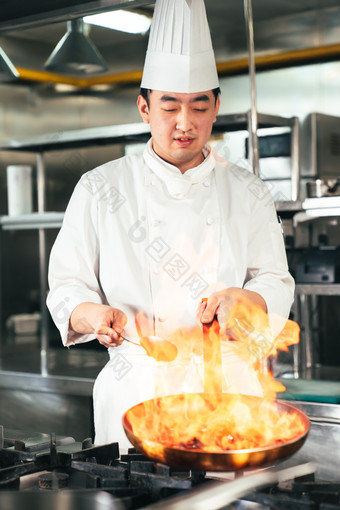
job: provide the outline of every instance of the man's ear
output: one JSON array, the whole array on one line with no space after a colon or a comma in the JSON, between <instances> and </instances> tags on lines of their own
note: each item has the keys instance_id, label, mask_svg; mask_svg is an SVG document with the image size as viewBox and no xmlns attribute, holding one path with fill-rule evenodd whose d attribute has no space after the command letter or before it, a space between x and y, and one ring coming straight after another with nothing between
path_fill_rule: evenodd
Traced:
<instances>
[{"instance_id":1,"label":"man's ear","mask_svg":"<svg viewBox=\"0 0 340 510\"><path fill-rule=\"evenodd\" d=\"M140 116L141 114L142 119L145 123L149 124L149 107L145 98L141 95L139 95L137 101L137 105L139 110Z\"/></svg>"},{"instance_id":2,"label":"man's ear","mask_svg":"<svg viewBox=\"0 0 340 510\"><path fill-rule=\"evenodd\" d=\"M216 120L216 119L220 106L220 95L218 95L216 99L215 108L215 117L213 121L214 123Z\"/></svg>"}]
</instances>

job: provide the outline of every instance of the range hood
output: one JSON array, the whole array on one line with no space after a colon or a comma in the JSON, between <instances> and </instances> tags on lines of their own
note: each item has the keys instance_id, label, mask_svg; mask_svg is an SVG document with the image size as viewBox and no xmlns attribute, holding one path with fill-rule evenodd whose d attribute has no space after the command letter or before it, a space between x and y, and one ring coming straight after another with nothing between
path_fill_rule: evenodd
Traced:
<instances>
[{"instance_id":1,"label":"range hood","mask_svg":"<svg viewBox=\"0 0 340 510\"><path fill-rule=\"evenodd\" d=\"M154 2L149 0L65 0L56 0L52 1L40 0L19 0L15 2L11 0L2 0L2 7L0 11L0 32L16 29L37 26L57 22L66 21L92 14L119 9L130 9L146 5L154 4Z\"/></svg>"}]
</instances>

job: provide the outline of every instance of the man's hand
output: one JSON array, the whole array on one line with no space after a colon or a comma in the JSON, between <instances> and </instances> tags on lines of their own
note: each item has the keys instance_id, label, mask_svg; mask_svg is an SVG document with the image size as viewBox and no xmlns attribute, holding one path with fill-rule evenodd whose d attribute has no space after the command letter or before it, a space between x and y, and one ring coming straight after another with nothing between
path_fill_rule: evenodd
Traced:
<instances>
[{"instance_id":1,"label":"man's hand","mask_svg":"<svg viewBox=\"0 0 340 510\"><path fill-rule=\"evenodd\" d=\"M256 307L257 306L263 313L267 313L267 308L266 303L262 296L255 292L235 287L230 287L230 288L211 294L207 301L200 304L198 308L196 318L201 323L208 323L212 321L215 315L216 315L220 325L220 331L221 335L228 334L228 330L230 330L234 327L235 315L235 306L237 303L250 302Z\"/></svg>"},{"instance_id":2,"label":"man's hand","mask_svg":"<svg viewBox=\"0 0 340 510\"><path fill-rule=\"evenodd\" d=\"M127 320L125 313L118 309L105 305L85 302L78 305L73 311L70 318L70 328L77 333L84 334L89 334L93 333L101 344L108 348L118 346L124 341L120 334L124 336L124 330Z\"/></svg>"}]
</instances>

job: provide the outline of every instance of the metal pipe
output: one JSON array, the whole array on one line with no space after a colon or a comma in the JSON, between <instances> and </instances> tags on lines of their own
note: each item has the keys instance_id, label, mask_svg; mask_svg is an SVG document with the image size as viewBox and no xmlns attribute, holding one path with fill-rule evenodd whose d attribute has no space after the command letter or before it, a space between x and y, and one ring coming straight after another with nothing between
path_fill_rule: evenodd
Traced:
<instances>
[{"instance_id":1,"label":"metal pipe","mask_svg":"<svg viewBox=\"0 0 340 510\"><path fill-rule=\"evenodd\" d=\"M300 139L299 126L299 119L296 117L294 117L294 124L292 128L291 147L291 163L292 167L291 178L291 184L292 188L291 193L292 193L291 200L296 202L299 198L300 194L300 144L299 137Z\"/></svg>"},{"instance_id":2,"label":"metal pipe","mask_svg":"<svg viewBox=\"0 0 340 510\"><path fill-rule=\"evenodd\" d=\"M250 90L251 92L251 106L248 126L249 136L249 158L252 164L252 170L255 175L259 175L259 162L258 143L257 130L258 122L256 100L255 66L254 39L253 23L252 8L252 4L251 0L244 0L244 14L246 23L247 35L247 41L249 64Z\"/></svg>"},{"instance_id":3,"label":"metal pipe","mask_svg":"<svg viewBox=\"0 0 340 510\"><path fill-rule=\"evenodd\" d=\"M2 357L3 349L3 345L5 340L5 336L4 335L5 329L3 325L4 314L3 313L4 308L3 297L3 293L2 268L2 264L3 242L3 236L2 227L0 224L0 369L2 369L2 364L3 360Z\"/></svg>"},{"instance_id":4,"label":"metal pipe","mask_svg":"<svg viewBox=\"0 0 340 510\"><path fill-rule=\"evenodd\" d=\"M46 233L45 229L39 229L39 255L40 269L39 267L40 275L40 288L41 310L41 330L40 334L41 338L40 361L41 375L45 376L48 375L47 360L47 356L49 340L48 335L48 315L46 303L47 291L47 278L46 241Z\"/></svg>"},{"instance_id":5,"label":"metal pipe","mask_svg":"<svg viewBox=\"0 0 340 510\"><path fill-rule=\"evenodd\" d=\"M41 315L41 335L40 364L41 374L45 377L48 373L47 362L48 342L49 344L48 333L48 314L46 305L47 289L47 275L46 238L46 234L45 229L40 228L39 231L39 261L40 283ZM37 178L38 200L38 212L43 213L46 207L45 200L45 167L42 153L37 153Z\"/></svg>"},{"instance_id":6,"label":"metal pipe","mask_svg":"<svg viewBox=\"0 0 340 510\"><path fill-rule=\"evenodd\" d=\"M304 326L300 341L301 347L301 369L302 371L310 369L314 366L314 353L312 337L312 330L310 322L311 318L310 307L310 296L302 293L299 296L300 305L301 309L301 322ZM306 376L308 379L308 372Z\"/></svg>"}]
</instances>

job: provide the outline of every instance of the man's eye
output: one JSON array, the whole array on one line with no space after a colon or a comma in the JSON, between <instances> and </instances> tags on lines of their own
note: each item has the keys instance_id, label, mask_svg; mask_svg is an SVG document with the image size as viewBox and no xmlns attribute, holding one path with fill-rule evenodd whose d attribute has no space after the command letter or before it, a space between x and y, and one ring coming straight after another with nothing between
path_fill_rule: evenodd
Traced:
<instances>
[{"instance_id":1,"label":"man's eye","mask_svg":"<svg viewBox=\"0 0 340 510\"><path fill-rule=\"evenodd\" d=\"M163 108L163 111L168 112L174 112L177 110L174 108L170 109L172 108Z\"/></svg>"},{"instance_id":2,"label":"man's eye","mask_svg":"<svg viewBox=\"0 0 340 510\"><path fill-rule=\"evenodd\" d=\"M195 108L194 110L198 112L206 112L207 110L207 108Z\"/></svg>"}]
</instances>

